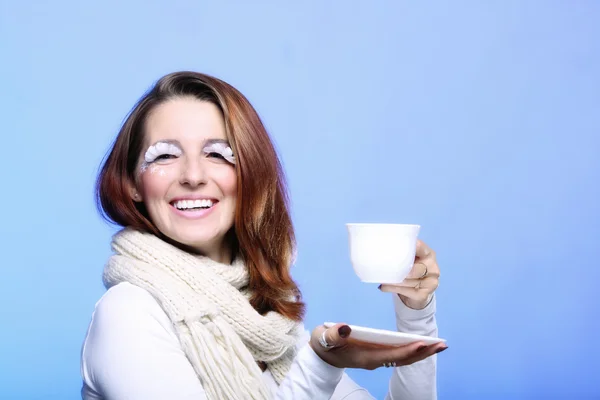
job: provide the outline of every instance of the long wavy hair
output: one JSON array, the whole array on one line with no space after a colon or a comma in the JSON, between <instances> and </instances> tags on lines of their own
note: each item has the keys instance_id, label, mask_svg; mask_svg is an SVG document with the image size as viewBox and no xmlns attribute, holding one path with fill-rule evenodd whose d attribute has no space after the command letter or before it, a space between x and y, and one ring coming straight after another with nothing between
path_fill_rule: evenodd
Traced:
<instances>
[{"instance_id":1,"label":"long wavy hair","mask_svg":"<svg viewBox=\"0 0 600 400\"><path fill-rule=\"evenodd\" d=\"M206 74L184 71L169 74L161 78L135 105L126 118L109 152L103 161L96 184L96 202L101 215L109 222L162 236L150 218L143 205L134 202L129 195L129 188L135 180L135 167L142 150L145 122L150 112L165 101L179 97L191 97L213 103L221 110L225 123L227 139L236 157L237 199L234 225L228 236L235 255L243 258L249 271L249 285L253 295L250 302L255 309L262 314L272 310L294 320L302 320L305 307L300 298L300 291L290 275L290 268L295 252L295 236L289 210L289 201L284 172L272 142L259 116L246 97L228 83Z\"/></svg>"}]
</instances>

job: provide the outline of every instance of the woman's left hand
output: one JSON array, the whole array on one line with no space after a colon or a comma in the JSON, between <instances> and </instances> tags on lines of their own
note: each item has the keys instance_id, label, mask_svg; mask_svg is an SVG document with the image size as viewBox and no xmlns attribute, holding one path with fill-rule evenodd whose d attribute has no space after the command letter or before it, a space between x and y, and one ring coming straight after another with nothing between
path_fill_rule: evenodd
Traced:
<instances>
[{"instance_id":1,"label":"woman's left hand","mask_svg":"<svg viewBox=\"0 0 600 400\"><path fill-rule=\"evenodd\" d=\"M418 239L416 250L415 261L413 267L405 280L398 284L382 284L379 289L384 292L397 293L405 305L414 309L422 309L427 306L439 284L440 271L436 259L435 252L431 249L422 241Z\"/></svg>"}]
</instances>

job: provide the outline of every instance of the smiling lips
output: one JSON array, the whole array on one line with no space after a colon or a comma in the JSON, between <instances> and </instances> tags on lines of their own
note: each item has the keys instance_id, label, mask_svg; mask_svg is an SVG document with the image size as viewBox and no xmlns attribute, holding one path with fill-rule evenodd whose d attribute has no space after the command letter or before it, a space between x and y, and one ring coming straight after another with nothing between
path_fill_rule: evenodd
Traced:
<instances>
[{"instance_id":1,"label":"smiling lips","mask_svg":"<svg viewBox=\"0 0 600 400\"><path fill-rule=\"evenodd\" d=\"M204 209L212 207L215 201L208 199L197 199L195 200L178 200L171 203L173 206L179 210L191 210L200 208Z\"/></svg>"},{"instance_id":2,"label":"smiling lips","mask_svg":"<svg viewBox=\"0 0 600 400\"><path fill-rule=\"evenodd\" d=\"M215 199L202 198L204 199L179 199L175 200L170 203L174 210L178 215L183 216L187 218L199 218L204 216L210 213L219 202Z\"/></svg>"}]
</instances>

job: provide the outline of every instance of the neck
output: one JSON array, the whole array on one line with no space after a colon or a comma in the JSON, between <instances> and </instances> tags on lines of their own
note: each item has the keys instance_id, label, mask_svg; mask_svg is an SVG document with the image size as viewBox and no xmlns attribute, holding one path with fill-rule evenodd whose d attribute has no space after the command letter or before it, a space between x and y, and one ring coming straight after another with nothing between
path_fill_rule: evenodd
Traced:
<instances>
[{"instance_id":1,"label":"neck","mask_svg":"<svg viewBox=\"0 0 600 400\"><path fill-rule=\"evenodd\" d=\"M210 251L198 251L197 253L205 256L211 259L216 262L223 264L232 264L232 252L230 246L223 245Z\"/></svg>"},{"instance_id":2,"label":"neck","mask_svg":"<svg viewBox=\"0 0 600 400\"><path fill-rule=\"evenodd\" d=\"M163 240L164 240L181 249L189 253L205 256L216 262L223 264L231 264L233 260L233 251L232 247L227 240L222 240L220 244L216 244L201 246L192 246L180 243L163 236Z\"/></svg>"}]
</instances>

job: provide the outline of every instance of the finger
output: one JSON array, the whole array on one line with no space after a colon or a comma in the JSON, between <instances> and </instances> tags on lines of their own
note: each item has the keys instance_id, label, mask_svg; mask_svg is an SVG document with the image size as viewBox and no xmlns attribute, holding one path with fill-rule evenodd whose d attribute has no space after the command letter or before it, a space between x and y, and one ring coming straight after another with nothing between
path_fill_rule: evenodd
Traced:
<instances>
[{"instance_id":1,"label":"finger","mask_svg":"<svg viewBox=\"0 0 600 400\"><path fill-rule=\"evenodd\" d=\"M411 300L417 303L428 303L430 299L431 294L435 291L436 288L416 288L396 287L394 292Z\"/></svg>"},{"instance_id":2,"label":"finger","mask_svg":"<svg viewBox=\"0 0 600 400\"><path fill-rule=\"evenodd\" d=\"M326 340L329 345L335 346L335 348L343 347L347 342L348 337L350 337L351 329L347 324L339 323L325 330L325 336Z\"/></svg>"},{"instance_id":3,"label":"finger","mask_svg":"<svg viewBox=\"0 0 600 400\"><path fill-rule=\"evenodd\" d=\"M410 365L423 360L448 348L448 347L445 343L441 342L427 346L423 346L415 350L411 355L394 360L397 365Z\"/></svg>"},{"instance_id":4,"label":"finger","mask_svg":"<svg viewBox=\"0 0 600 400\"><path fill-rule=\"evenodd\" d=\"M394 292L395 288L398 287L410 287L414 288L418 284L422 282L422 280L416 279L405 279L405 280L397 284L380 284L379 289L385 292Z\"/></svg>"},{"instance_id":5,"label":"finger","mask_svg":"<svg viewBox=\"0 0 600 400\"><path fill-rule=\"evenodd\" d=\"M417 258L425 258L433 254L433 252L430 247L421 240L419 238L417 241L416 252L415 254Z\"/></svg>"},{"instance_id":6,"label":"finger","mask_svg":"<svg viewBox=\"0 0 600 400\"><path fill-rule=\"evenodd\" d=\"M407 279L419 279L423 278L426 274L429 274L429 267L426 263L425 261L416 261L406 278Z\"/></svg>"},{"instance_id":7,"label":"finger","mask_svg":"<svg viewBox=\"0 0 600 400\"><path fill-rule=\"evenodd\" d=\"M393 293L400 293L404 294L407 289L419 290L424 289L428 290L433 291L438 288L439 283L437 278L433 277L429 277L420 280L418 279L408 279L399 284L384 284L380 285L379 289L384 292Z\"/></svg>"},{"instance_id":8,"label":"finger","mask_svg":"<svg viewBox=\"0 0 600 400\"><path fill-rule=\"evenodd\" d=\"M382 344L373 342L367 342L362 340L358 340L351 337L349 337L346 342L348 346L354 346L358 347L362 350L386 349L388 350L391 348L396 348L399 346L397 345Z\"/></svg>"},{"instance_id":9,"label":"finger","mask_svg":"<svg viewBox=\"0 0 600 400\"><path fill-rule=\"evenodd\" d=\"M397 366L405 365L408 360L412 360L414 355L426 349L427 345L423 342L418 341L403 346L375 349L371 349L369 352L366 368L371 369L381 367L386 363L395 362Z\"/></svg>"}]
</instances>

